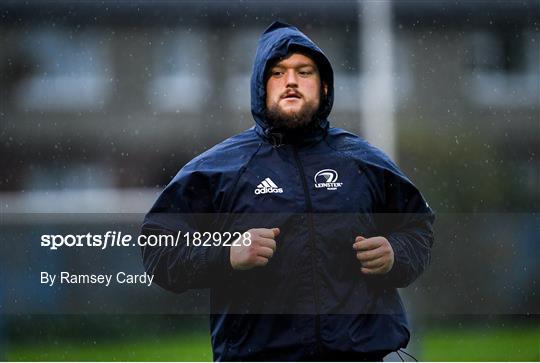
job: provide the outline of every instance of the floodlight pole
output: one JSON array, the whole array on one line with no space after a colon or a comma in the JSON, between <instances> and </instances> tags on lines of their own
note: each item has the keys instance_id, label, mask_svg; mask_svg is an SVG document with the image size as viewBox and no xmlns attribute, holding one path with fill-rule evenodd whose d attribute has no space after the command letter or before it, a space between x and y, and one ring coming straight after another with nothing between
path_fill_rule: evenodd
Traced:
<instances>
[{"instance_id":1,"label":"floodlight pole","mask_svg":"<svg viewBox=\"0 0 540 363\"><path fill-rule=\"evenodd\" d=\"M392 15L392 1L358 1L361 14L359 29L360 33L359 37L360 63L362 67L363 80L360 95L362 123L361 129L365 138L371 143L380 148L393 159L397 158L394 114L395 108L393 86L393 38Z\"/></svg>"}]
</instances>

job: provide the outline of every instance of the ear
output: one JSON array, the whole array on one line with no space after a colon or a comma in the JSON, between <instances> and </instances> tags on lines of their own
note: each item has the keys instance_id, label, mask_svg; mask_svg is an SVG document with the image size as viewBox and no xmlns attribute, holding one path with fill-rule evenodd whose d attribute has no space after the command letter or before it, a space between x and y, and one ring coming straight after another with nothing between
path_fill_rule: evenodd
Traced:
<instances>
[{"instance_id":1,"label":"ear","mask_svg":"<svg viewBox=\"0 0 540 363\"><path fill-rule=\"evenodd\" d=\"M324 94L325 97L329 96L328 95L328 84L326 82L322 82L322 90Z\"/></svg>"}]
</instances>

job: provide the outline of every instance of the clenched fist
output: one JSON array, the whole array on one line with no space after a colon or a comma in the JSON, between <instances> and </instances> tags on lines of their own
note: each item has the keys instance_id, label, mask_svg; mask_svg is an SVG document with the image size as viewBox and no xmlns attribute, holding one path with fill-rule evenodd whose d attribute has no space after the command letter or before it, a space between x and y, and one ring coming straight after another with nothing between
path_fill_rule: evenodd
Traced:
<instances>
[{"instance_id":1,"label":"clenched fist","mask_svg":"<svg viewBox=\"0 0 540 363\"><path fill-rule=\"evenodd\" d=\"M232 245L230 248L230 263L234 270L247 270L259 266L265 266L273 255L276 248L276 243L275 238L279 235L280 231L279 228L265 229L267 228L255 228L247 231L251 236L251 244L248 246L243 245L236 246Z\"/></svg>"},{"instance_id":2,"label":"clenched fist","mask_svg":"<svg viewBox=\"0 0 540 363\"><path fill-rule=\"evenodd\" d=\"M394 262L394 252L388 240L384 237L379 236L375 237L367 238L361 236L357 236L353 245L353 248L356 252L356 258L360 261L362 266L361 271L365 274L386 274L392 269Z\"/></svg>"}]
</instances>

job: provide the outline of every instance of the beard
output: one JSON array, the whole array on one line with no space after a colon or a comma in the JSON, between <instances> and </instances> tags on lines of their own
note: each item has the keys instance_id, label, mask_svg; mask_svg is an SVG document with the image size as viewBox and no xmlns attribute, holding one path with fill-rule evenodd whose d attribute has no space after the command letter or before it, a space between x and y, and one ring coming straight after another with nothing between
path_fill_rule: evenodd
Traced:
<instances>
[{"instance_id":1,"label":"beard","mask_svg":"<svg viewBox=\"0 0 540 363\"><path fill-rule=\"evenodd\" d=\"M289 113L284 112L282 108L276 103L274 103L266 109L266 118L270 125L279 130L298 130L298 129L311 127L316 123L317 117L318 107L309 103L303 105L297 112Z\"/></svg>"}]
</instances>

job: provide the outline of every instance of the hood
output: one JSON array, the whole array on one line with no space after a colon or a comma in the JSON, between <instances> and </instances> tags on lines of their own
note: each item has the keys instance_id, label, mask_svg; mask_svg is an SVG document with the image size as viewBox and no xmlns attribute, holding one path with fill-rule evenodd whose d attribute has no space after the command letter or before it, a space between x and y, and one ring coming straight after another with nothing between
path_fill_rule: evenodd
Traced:
<instances>
[{"instance_id":1,"label":"hood","mask_svg":"<svg viewBox=\"0 0 540 363\"><path fill-rule=\"evenodd\" d=\"M322 130L328 129L328 122L327 118L331 110L333 102L333 71L329 61L320 48L304 34L295 27L281 22L276 21L269 26L262 34L259 40L258 46L254 62L253 71L251 78L251 111L259 130L267 135L272 132L271 126L267 122L265 118L266 102L266 86L264 81L266 68L273 60L284 57L288 54L290 50L298 47L306 49L314 55L314 60L318 66L321 77L328 85L328 96L320 107L319 114L319 123L318 127Z\"/></svg>"}]
</instances>

